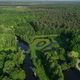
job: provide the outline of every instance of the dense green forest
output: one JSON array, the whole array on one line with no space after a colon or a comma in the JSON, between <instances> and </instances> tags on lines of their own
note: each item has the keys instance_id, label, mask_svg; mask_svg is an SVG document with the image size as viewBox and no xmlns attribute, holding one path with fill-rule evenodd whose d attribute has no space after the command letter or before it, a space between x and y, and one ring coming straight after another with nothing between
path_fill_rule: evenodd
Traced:
<instances>
[{"instance_id":1,"label":"dense green forest","mask_svg":"<svg viewBox=\"0 0 80 80\"><path fill-rule=\"evenodd\" d=\"M25 71L23 67L24 67L25 55L23 50L17 46L17 37L18 37L22 40L29 45L29 47L28 51L29 51L28 55L30 55L31 60L32 64L31 69L33 72L33 73L37 80L64 80L64 72L69 69L71 68L75 68L79 73L80 69L80 59L79 61L80 55L80 5L78 4L71 4L73 5L68 4L64 5L65 4L55 4L47 5L49 4L43 5L44 4L40 5L24 6L0 6L0 80L30 80L27 78L29 74Z\"/></svg>"}]
</instances>

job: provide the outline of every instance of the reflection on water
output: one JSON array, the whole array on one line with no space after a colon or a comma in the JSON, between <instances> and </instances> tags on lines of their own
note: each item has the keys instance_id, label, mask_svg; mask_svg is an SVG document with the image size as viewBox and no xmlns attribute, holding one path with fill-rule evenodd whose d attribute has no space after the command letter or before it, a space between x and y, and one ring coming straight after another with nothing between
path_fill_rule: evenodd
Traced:
<instances>
[{"instance_id":1,"label":"reflection on water","mask_svg":"<svg viewBox=\"0 0 80 80\"><path fill-rule=\"evenodd\" d=\"M32 70L32 65L30 57L31 56L27 53L25 53L26 59L25 57L24 64L24 69L27 75L27 76L26 80L38 80L34 75L33 71ZM80 72L73 68L71 69L70 69L64 72L64 80L80 80ZM18 47L19 47L23 50L25 51L23 52L28 52L29 47L28 44L23 41L19 38L18 37L17 42Z\"/></svg>"},{"instance_id":2,"label":"reflection on water","mask_svg":"<svg viewBox=\"0 0 80 80\"><path fill-rule=\"evenodd\" d=\"M24 49L25 55L24 65L24 69L25 71L27 76L26 80L37 80L37 79L34 75L33 71L32 70L32 65L30 57L31 56L27 53L29 48L28 44L23 41L19 38L17 36L17 46L21 48L23 51Z\"/></svg>"}]
</instances>

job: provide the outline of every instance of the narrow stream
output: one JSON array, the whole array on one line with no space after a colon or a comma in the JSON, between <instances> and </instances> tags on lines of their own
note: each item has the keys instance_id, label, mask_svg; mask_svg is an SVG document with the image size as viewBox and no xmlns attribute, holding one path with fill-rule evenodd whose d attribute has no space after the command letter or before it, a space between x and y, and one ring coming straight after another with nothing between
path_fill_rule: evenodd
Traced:
<instances>
[{"instance_id":1,"label":"narrow stream","mask_svg":"<svg viewBox=\"0 0 80 80\"><path fill-rule=\"evenodd\" d=\"M23 50L24 50L25 57L24 64L24 69L26 73L27 76L25 80L37 80L37 79L34 75L33 71L32 70L32 65L31 61L30 56L28 53L29 45L18 37L17 38L17 43L18 47L19 47Z\"/></svg>"}]
</instances>

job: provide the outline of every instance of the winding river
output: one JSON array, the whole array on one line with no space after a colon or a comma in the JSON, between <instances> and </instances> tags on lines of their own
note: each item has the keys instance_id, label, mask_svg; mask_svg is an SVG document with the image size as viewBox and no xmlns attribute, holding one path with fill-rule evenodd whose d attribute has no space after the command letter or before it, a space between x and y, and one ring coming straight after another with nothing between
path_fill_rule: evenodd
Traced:
<instances>
[{"instance_id":1,"label":"winding river","mask_svg":"<svg viewBox=\"0 0 80 80\"><path fill-rule=\"evenodd\" d=\"M37 77L34 76L34 72L32 70L32 64L31 59L29 53L28 49L29 51L29 45L18 37L17 38L17 46L23 50L24 50L24 52L25 56L26 56L24 61L24 65L23 69L24 69L27 76L25 80L38 80ZM66 71L62 74L64 74L64 80L80 80L80 72L77 70L73 68L71 69L70 69Z\"/></svg>"},{"instance_id":2,"label":"winding river","mask_svg":"<svg viewBox=\"0 0 80 80\"><path fill-rule=\"evenodd\" d=\"M29 49L29 45L18 37L17 38L17 46L23 50L25 55L26 56L24 61L24 65L23 69L25 70L26 75L27 75L25 80L37 80L37 79L34 75L33 71L32 70L32 64L31 60L28 49Z\"/></svg>"}]
</instances>

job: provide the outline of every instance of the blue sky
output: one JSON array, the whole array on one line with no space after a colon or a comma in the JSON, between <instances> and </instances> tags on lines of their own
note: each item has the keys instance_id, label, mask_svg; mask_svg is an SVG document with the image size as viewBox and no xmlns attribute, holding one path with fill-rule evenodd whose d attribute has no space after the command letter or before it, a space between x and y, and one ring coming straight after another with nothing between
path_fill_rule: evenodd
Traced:
<instances>
[{"instance_id":1,"label":"blue sky","mask_svg":"<svg viewBox=\"0 0 80 80\"><path fill-rule=\"evenodd\" d=\"M80 1L80 0L0 0L1 1Z\"/></svg>"}]
</instances>

